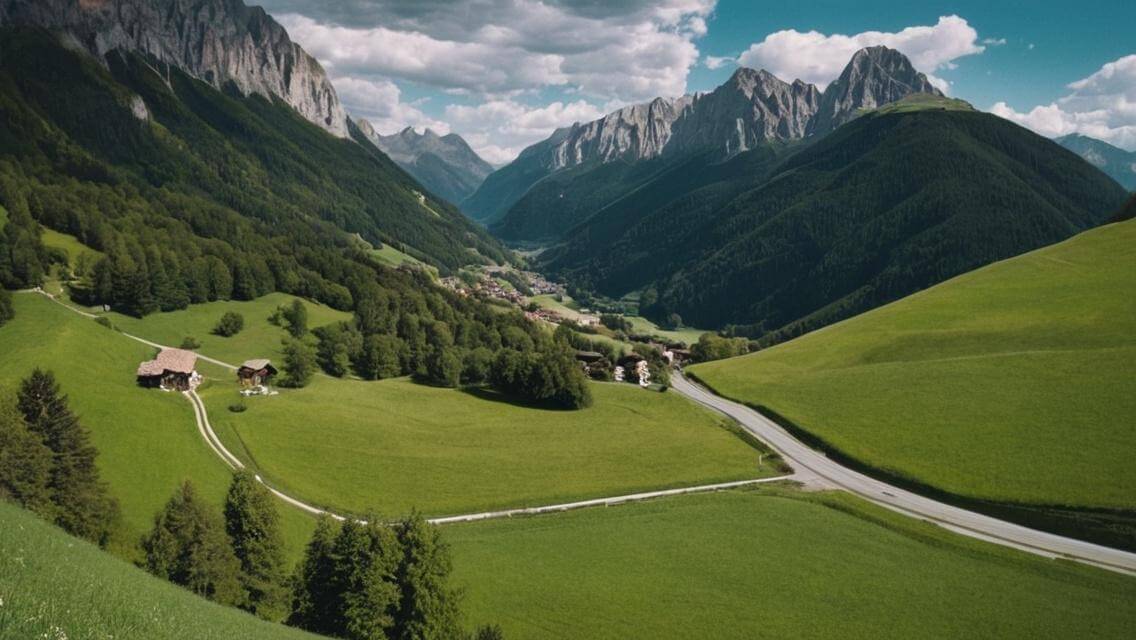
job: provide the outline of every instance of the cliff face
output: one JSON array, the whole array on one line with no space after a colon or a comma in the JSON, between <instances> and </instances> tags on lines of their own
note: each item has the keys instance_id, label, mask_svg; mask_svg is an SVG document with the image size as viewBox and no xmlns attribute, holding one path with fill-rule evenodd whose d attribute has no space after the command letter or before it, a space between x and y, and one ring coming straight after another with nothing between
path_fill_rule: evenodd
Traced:
<instances>
[{"instance_id":1,"label":"cliff face","mask_svg":"<svg viewBox=\"0 0 1136 640\"><path fill-rule=\"evenodd\" d=\"M815 118L810 122L808 134L825 133L853 119L861 109L873 109L898 100L910 94L923 93L942 96L941 92L933 86L925 75L917 71L902 53L882 46L863 48L855 54L838 79L829 85L823 93Z\"/></svg>"},{"instance_id":2,"label":"cliff face","mask_svg":"<svg viewBox=\"0 0 1136 640\"><path fill-rule=\"evenodd\" d=\"M240 0L0 0L0 26L38 26L61 32L100 59L115 48L146 53L162 63L173 65L218 88L230 81L243 93L278 97L307 119L339 137L347 137L347 117L336 93L320 64L290 39L285 29L258 7L248 7Z\"/></svg>"}]
</instances>

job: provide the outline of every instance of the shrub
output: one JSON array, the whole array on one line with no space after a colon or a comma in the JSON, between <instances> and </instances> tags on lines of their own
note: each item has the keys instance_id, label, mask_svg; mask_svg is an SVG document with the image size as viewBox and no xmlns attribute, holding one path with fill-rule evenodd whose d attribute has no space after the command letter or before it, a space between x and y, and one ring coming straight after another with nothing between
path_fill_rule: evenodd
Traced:
<instances>
[{"instance_id":1,"label":"shrub","mask_svg":"<svg viewBox=\"0 0 1136 640\"><path fill-rule=\"evenodd\" d=\"M12 302L11 294L7 290L0 289L0 326L2 326L9 320L13 318L15 314Z\"/></svg>"},{"instance_id":2,"label":"shrub","mask_svg":"<svg viewBox=\"0 0 1136 640\"><path fill-rule=\"evenodd\" d=\"M247 410L247 405L242 401L228 405L228 410L235 413L241 413Z\"/></svg>"},{"instance_id":3,"label":"shrub","mask_svg":"<svg viewBox=\"0 0 1136 640\"><path fill-rule=\"evenodd\" d=\"M115 330L115 327L110 319L104 316L98 316L93 320L98 324L109 329Z\"/></svg>"},{"instance_id":4,"label":"shrub","mask_svg":"<svg viewBox=\"0 0 1136 640\"><path fill-rule=\"evenodd\" d=\"M231 311L224 313L213 330L213 334L223 337L230 337L240 332L244 326L244 319L242 315L236 312Z\"/></svg>"},{"instance_id":5,"label":"shrub","mask_svg":"<svg viewBox=\"0 0 1136 640\"><path fill-rule=\"evenodd\" d=\"M180 349L194 350L200 348L201 346L200 342L195 338L191 336L186 336L183 340L180 345Z\"/></svg>"}]
</instances>

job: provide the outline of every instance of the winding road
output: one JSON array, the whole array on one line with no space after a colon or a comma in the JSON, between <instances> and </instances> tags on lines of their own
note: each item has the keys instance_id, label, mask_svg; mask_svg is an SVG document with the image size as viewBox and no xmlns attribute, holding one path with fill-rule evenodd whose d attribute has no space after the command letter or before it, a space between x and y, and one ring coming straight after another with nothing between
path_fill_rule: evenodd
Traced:
<instances>
[{"instance_id":1,"label":"winding road","mask_svg":"<svg viewBox=\"0 0 1136 640\"><path fill-rule=\"evenodd\" d=\"M1072 560L1136 576L1136 554L1025 527L933 500L870 477L845 467L799 441L776 423L750 408L716 395L677 373L671 377L672 388L692 401L732 418L754 436L777 452L796 471L791 475L647 492L535 507L519 508L431 518L431 523L444 524L562 511L593 506L607 506L680 494L713 491L789 479L797 480L811 486L845 490L893 511L934 523L960 534L1048 557ZM184 393L192 404L197 428L211 450L232 469L244 469L244 463L227 449L213 430L204 404L194 390ZM308 504L274 488L257 475L256 479L279 499L311 514L325 514L342 521L345 516ZM71 311L89 318L97 316L69 305L42 290L37 289L24 292L41 294ZM164 348L160 344L123 332L125 337L156 348ZM237 369L234 365L198 354L201 359L231 370Z\"/></svg>"},{"instance_id":2,"label":"winding road","mask_svg":"<svg viewBox=\"0 0 1136 640\"><path fill-rule=\"evenodd\" d=\"M799 441L776 423L750 408L716 395L676 373L671 380L673 389L694 401L732 418L753 435L779 453L803 478L832 488L845 490L881 506L909 516L929 521L961 534L1052 558L1065 558L1120 572L1136 575L1136 554L1029 528L939 502L886 483L845 467Z\"/></svg>"}]
</instances>

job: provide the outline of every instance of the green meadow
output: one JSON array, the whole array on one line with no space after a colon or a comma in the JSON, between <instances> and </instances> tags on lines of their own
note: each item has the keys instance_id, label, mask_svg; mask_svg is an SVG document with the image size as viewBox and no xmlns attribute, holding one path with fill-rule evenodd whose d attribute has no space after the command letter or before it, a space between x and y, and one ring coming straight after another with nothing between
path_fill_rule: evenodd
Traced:
<instances>
[{"instance_id":1,"label":"green meadow","mask_svg":"<svg viewBox=\"0 0 1136 640\"><path fill-rule=\"evenodd\" d=\"M926 523L897 515L845 494L811 494L765 489L685 496L616 507L450 526L444 530L454 552L456 580L466 588L465 611L470 620L497 620L508 638L1024 638L1126 638L1136 626L1136 579L1070 563L1049 560L962 537Z\"/></svg>"},{"instance_id":2,"label":"green meadow","mask_svg":"<svg viewBox=\"0 0 1136 640\"><path fill-rule=\"evenodd\" d=\"M229 469L205 445L197 431L190 402L179 394L140 388L134 379L138 362L153 357L154 350L69 311L58 304L36 294L14 294L16 317L0 329L0 385L11 391L36 367L53 371L76 414L91 434L92 442L99 451L98 464L102 478L110 485L110 493L119 501L122 512L121 527L112 545L122 555L130 556L139 537L152 526L153 517L184 479L192 480L204 496L220 508L230 479ZM313 521L298 511L281 509L290 557L296 557L314 526ZM201 366L206 375L233 375L229 371Z\"/></svg>"},{"instance_id":3,"label":"green meadow","mask_svg":"<svg viewBox=\"0 0 1136 640\"><path fill-rule=\"evenodd\" d=\"M278 307L290 304L297 297L280 293L272 293L250 301L220 301L195 305L183 310L151 314L141 319L113 312L105 314L117 327L128 333L170 346L179 346L185 337L192 336L202 345L196 352L236 365L248 359L267 357L279 363L282 356L281 341L287 334L284 328L271 324L268 319ZM304 300L308 313L308 325L312 328L350 319L351 315L308 300ZM215 336L212 331L223 313L233 310L244 317L244 329L233 337Z\"/></svg>"},{"instance_id":4,"label":"green meadow","mask_svg":"<svg viewBox=\"0 0 1136 640\"><path fill-rule=\"evenodd\" d=\"M1136 466L1131 463L1136 446L1136 395L1132 388L1136 368L1136 220L1089 230L1067 241L980 269L902 300L756 354L693 366L689 370L724 396L769 407L842 452L864 463L964 496L1012 502L1133 509L1136 505Z\"/></svg>"},{"instance_id":5,"label":"green meadow","mask_svg":"<svg viewBox=\"0 0 1136 640\"><path fill-rule=\"evenodd\" d=\"M319 637L277 624L266 622L236 609L215 604L153 576L123 560L104 553L95 546L72 537L15 506L0 502L0 638L90 638L126 640L222 638L263 639L314 639Z\"/></svg>"},{"instance_id":6,"label":"green meadow","mask_svg":"<svg viewBox=\"0 0 1136 640\"><path fill-rule=\"evenodd\" d=\"M254 466L278 488L307 501L355 513L373 510L381 515L399 515L415 508L431 516L500 508L532 506L648 490L754 478L777 473L768 459L759 469L759 452L726 427L722 420L674 394L643 390L631 385L594 383L594 406L580 411L549 410L514 404L490 392L436 388L401 379L368 382L318 377L301 390L280 389L277 396L247 398L245 412L233 413L226 408L238 398L235 385L224 379L200 390L215 429L229 448Z\"/></svg>"}]
</instances>

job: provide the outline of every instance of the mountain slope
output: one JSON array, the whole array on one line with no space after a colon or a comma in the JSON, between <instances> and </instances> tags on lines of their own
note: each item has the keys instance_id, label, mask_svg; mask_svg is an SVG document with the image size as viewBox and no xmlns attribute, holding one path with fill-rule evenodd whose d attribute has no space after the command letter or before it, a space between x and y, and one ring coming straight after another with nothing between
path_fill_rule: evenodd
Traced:
<instances>
[{"instance_id":1,"label":"mountain slope","mask_svg":"<svg viewBox=\"0 0 1136 640\"><path fill-rule=\"evenodd\" d=\"M1130 191L1136 191L1136 152L1129 152L1099 140L1078 134L1072 134L1055 139L1058 143L1076 153L1108 175Z\"/></svg>"},{"instance_id":2,"label":"mountain slope","mask_svg":"<svg viewBox=\"0 0 1136 640\"><path fill-rule=\"evenodd\" d=\"M1025 505L1004 515L1037 519L1035 525L1060 523L1075 536L1080 525L1104 537L1102 543L1136 548L1136 470L1130 463L1130 453L1136 445L1136 431L1130 427L1136 401L1129 388L1136 368L1136 224L1131 220L1089 230L1067 241L973 271L873 311L749 356L696 365L690 370L725 395L774 410L842 454L879 471L972 500ZM1027 505L1056 505L1046 509L1031 509ZM1095 508L1118 512L1077 512Z\"/></svg>"},{"instance_id":3,"label":"mountain slope","mask_svg":"<svg viewBox=\"0 0 1136 640\"><path fill-rule=\"evenodd\" d=\"M13 505L0 501L0 608L0 634L7 638L60 638L173 639L224 638L316 640L321 637L259 619L251 614L208 601L183 588L173 585L105 552L90 543L73 537Z\"/></svg>"},{"instance_id":4,"label":"mountain slope","mask_svg":"<svg viewBox=\"0 0 1136 640\"><path fill-rule=\"evenodd\" d=\"M863 109L880 106L917 92L941 95L904 55L885 47L870 47L855 53L841 76L822 93L815 86L798 80L788 84L766 71L740 68L722 85L708 93L672 99L657 98L649 103L628 106L590 123L573 125L526 149L514 162L489 176L481 188L461 206L472 218L491 225L499 236L513 240L542 240L526 233L528 228L565 232L570 226L526 220L533 215L556 219L581 218L564 210L581 208L577 198L586 198L593 213L615 197L598 203L589 194L563 188L563 202L548 202L547 209L534 212L513 206L546 177L572 168L577 176L583 167L597 167L617 161L630 164L664 158L670 163L708 154L718 162L770 141L792 141L820 136L853 118ZM618 181L602 190L617 197L635 186L621 187ZM600 180L590 179L587 187Z\"/></svg>"},{"instance_id":5,"label":"mountain slope","mask_svg":"<svg viewBox=\"0 0 1136 640\"><path fill-rule=\"evenodd\" d=\"M688 194L648 211L616 230L596 231L597 219L573 231L565 247L548 254L548 267L573 282L613 296L646 287L644 310L659 318L676 312L692 326L742 325L742 333L777 341L883 304L960 273L1062 239L1105 220L1123 202L1123 190L1100 172L1057 144L992 115L965 110L952 100L928 99L882 109L855 120L782 162L765 182L742 176L743 193L723 204Z\"/></svg>"},{"instance_id":6,"label":"mountain slope","mask_svg":"<svg viewBox=\"0 0 1136 640\"><path fill-rule=\"evenodd\" d=\"M160 66L172 65L220 89L230 82L243 94L280 98L308 120L340 138L348 137L347 117L336 93L320 64L290 39L285 30L260 7L249 7L239 0L0 0L0 26L37 26L65 32L71 45L83 48L100 60L112 49L142 53Z\"/></svg>"},{"instance_id":7,"label":"mountain slope","mask_svg":"<svg viewBox=\"0 0 1136 640\"><path fill-rule=\"evenodd\" d=\"M191 236L201 248L196 255L218 253L208 245L220 241L247 254L251 262L277 261L294 254L302 269L247 267L263 284L258 291L288 290L339 304L321 293L330 285L310 283L309 271L343 283L344 265L325 252L343 253L350 244L348 234L357 234L373 244L404 241L437 265L450 268L482 259L475 252L498 259L504 258L494 242L443 201L420 202L415 194L421 187L366 140L338 140L305 120L280 100L243 95L230 84L224 93L173 68L156 71L148 58L115 50L102 61L62 47L47 31L5 28L0 65L0 113L6 125L0 133L0 159L8 164L11 189L0 191L0 199L11 209L27 210L43 224L73 234L86 244L105 250L113 223L132 235L152 232L151 246L195 257L187 248ZM91 207L102 198L135 202ZM222 254L231 268L241 269L232 255ZM79 181L72 186L60 177Z\"/></svg>"},{"instance_id":8,"label":"mountain slope","mask_svg":"<svg viewBox=\"0 0 1136 640\"><path fill-rule=\"evenodd\" d=\"M429 128L423 134L419 134L409 127L394 135L385 136L377 133L366 119L358 119L356 123L365 136L397 164L409 173L433 194L452 203L459 203L475 191L489 174L493 172L493 167L474 152L463 138L453 133L440 137Z\"/></svg>"}]
</instances>

